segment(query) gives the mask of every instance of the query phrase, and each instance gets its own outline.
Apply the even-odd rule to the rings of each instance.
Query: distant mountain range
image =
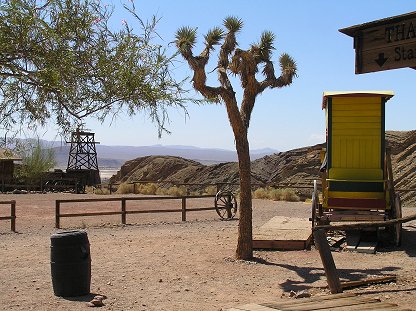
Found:
[[[237,161],[237,156],[236,151],[212,148],[201,148],[192,146],[172,145],[162,146],[164,145],[140,146],[118,146],[96,145],[98,164],[100,168],[120,168],[126,161],[145,156],[175,156],[196,161],[206,165]],[[43,141],[44,146],[50,147],[54,150],[58,168],[66,168],[67,164],[70,147],[69,145],[63,145],[59,142],[53,142]],[[255,160],[279,151],[269,148],[251,150],[251,159]]]

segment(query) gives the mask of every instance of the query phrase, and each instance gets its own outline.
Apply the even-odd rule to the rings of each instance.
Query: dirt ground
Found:
[[[127,215],[128,225],[122,227],[119,216],[109,216],[66,218],[61,221],[62,229],[85,228],[90,242],[92,263],[91,295],[81,297],[63,298],[54,296],[51,282],[50,251],[50,235],[55,232],[55,199],[95,197],[92,195],[56,194],[0,195],[0,200],[17,200],[17,233],[10,233],[10,221],[0,221],[0,310],[88,310],[86,302],[92,299],[94,293],[108,296],[101,310],[221,310],[248,303],[259,303],[288,299],[290,291],[308,290],[312,295],[329,295],[329,290],[321,288],[327,284],[319,253],[313,248],[309,251],[255,251],[255,261],[250,262],[234,260],[237,237],[237,221],[220,221],[214,211],[195,212],[187,214],[188,222],[181,222],[181,213]],[[385,245],[375,254],[365,254],[342,251],[333,253],[334,259],[343,280],[356,280],[361,278],[386,274],[395,274],[399,277],[397,283],[381,284],[362,287],[349,291],[378,297],[383,301],[395,302],[401,306],[416,309],[414,298],[416,291],[416,221],[404,225],[403,245],[399,248]],[[277,215],[299,217],[310,217],[310,204],[253,200],[253,215],[255,228]],[[119,203],[78,203],[63,206],[61,212],[110,210],[119,209]],[[152,202],[152,208],[180,208],[180,201]],[[213,199],[201,199],[189,204],[201,207],[213,206]],[[10,208],[6,205],[0,205],[0,217],[8,214]],[[140,209],[141,207],[128,202],[128,208]],[[414,213],[411,208],[405,208],[404,215]]]

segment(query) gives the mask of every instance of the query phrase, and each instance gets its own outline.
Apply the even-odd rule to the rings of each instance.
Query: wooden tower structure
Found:
[[[96,142],[94,137],[95,133],[83,131],[79,129],[71,133],[71,140],[69,141],[70,147],[67,169],[67,173],[76,176],[84,185],[95,185],[101,183],[100,179],[97,158],[96,145],[100,142]]]

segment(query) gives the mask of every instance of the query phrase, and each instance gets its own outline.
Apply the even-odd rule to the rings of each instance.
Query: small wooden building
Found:
[[[0,183],[4,183],[8,182],[12,180],[14,175],[14,171],[15,161],[19,161],[23,160],[21,158],[16,156],[13,152],[7,149],[0,148]]]

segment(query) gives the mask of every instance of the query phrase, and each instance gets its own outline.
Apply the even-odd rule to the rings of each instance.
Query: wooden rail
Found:
[[[67,217],[99,216],[114,215],[121,215],[121,223],[126,225],[127,221],[126,218],[127,214],[163,213],[171,213],[180,212],[182,216],[182,221],[186,221],[186,213],[192,211],[198,211],[215,210],[215,207],[187,208],[186,199],[215,198],[215,195],[199,195],[197,196],[188,196],[166,197],[131,197],[111,198],[89,199],[78,199],[56,200],[55,209],[55,228],[60,228],[60,218]],[[120,202],[121,206],[120,211],[89,212],[81,213],[61,213],[61,205],[65,203],[87,203],[89,202]],[[154,201],[156,200],[181,200],[181,209],[160,209],[138,210],[127,210],[127,201]]]
[[[10,216],[0,216],[0,220],[10,220],[11,224],[11,231],[16,232],[16,201],[14,200],[10,200],[12,201],[0,201],[0,204],[10,204]]]

